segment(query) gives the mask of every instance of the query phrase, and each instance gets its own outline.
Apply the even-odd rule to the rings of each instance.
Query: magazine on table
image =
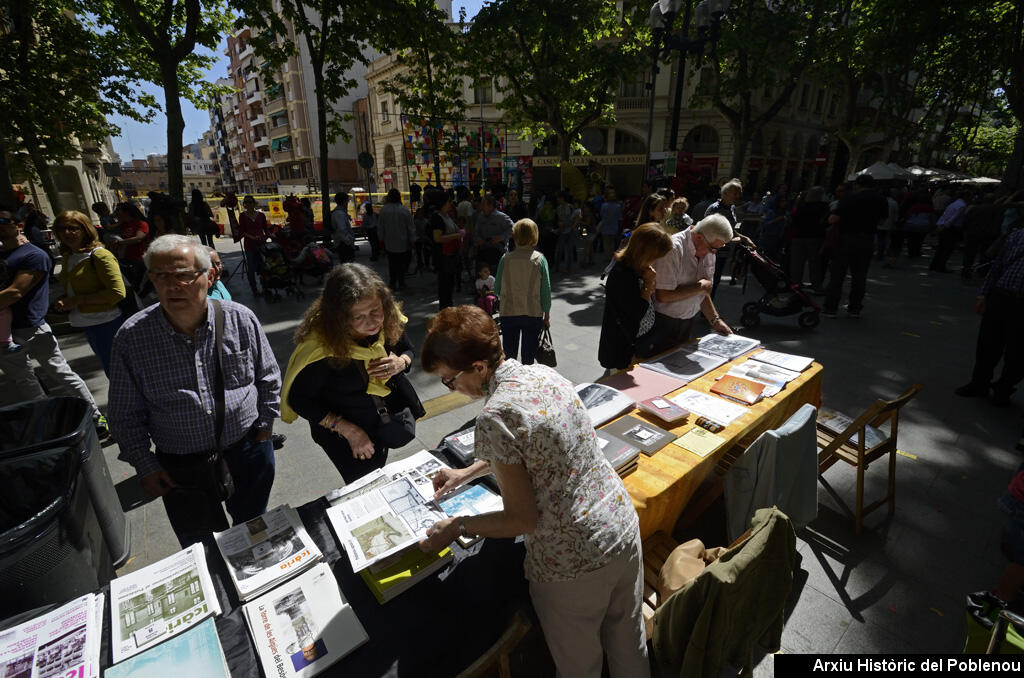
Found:
[[[627,415],[605,426],[602,431],[623,441],[629,445],[638,448],[645,454],[649,456],[656,453],[675,438],[673,434],[666,430],[631,415]]]
[[[841,412],[825,407],[820,407],[817,414],[817,422],[834,435],[839,435],[853,423],[853,419]],[[888,436],[881,430],[868,424],[865,428],[866,435],[865,450],[870,449],[887,440]],[[850,437],[850,445],[859,446],[860,436],[859,430]]]
[[[428,452],[422,450],[406,459],[392,463],[329,495],[329,499],[333,504],[326,513],[341,546],[348,556],[354,572],[358,572],[372,564],[417,542],[425,536],[427,529],[447,516],[434,500],[432,479],[441,468],[448,467]]]
[[[575,388],[576,392],[587,411],[595,428],[607,422],[625,412],[634,408],[636,404],[634,400],[616,389],[601,384],[591,383],[580,383]]]
[[[296,511],[290,506],[282,505],[256,518],[214,535],[218,547],[228,567],[229,574],[242,601],[249,600],[313,565],[322,558],[322,554],[307,533]]]
[[[691,389],[687,389],[670,399],[681,407],[726,427],[749,410],[741,405],[731,403],[721,398]]]
[[[710,386],[710,391],[730,400],[737,401],[743,404],[750,405],[755,403],[761,398],[766,387],[763,383],[727,374],[721,377]]]
[[[31,678],[98,678],[100,674],[100,656],[104,594],[86,594],[56,609],[11,628],[0,632],[0,676]]]
[[[701,338],[697,343],[698,349],[702,352],[720,356],[727,361],[735,358],[761,346],[761,342],[756,339],[735,334],[723,335],[715,333],[711,333]]]
[[[103,678],[166,678],[169,672],[192,678],[230,678],[230,673],[213,619],[209,618],[187,632],[172,638],[105,670]]]
[[[799,373],[767,363],[752,359],[729,368],[727,375],[755,381],[766,386],[761,395],[765,397],[772,397],[782,390],[787,383],[799,377]]]
[[[264,676],[278,678],[314,676],[322,672],[369,639],[353,608],[344,599],[329,566],[322,562],[303,573],[243,606],[243,613],[253,638]]]
[[[111,644],[114,663],[118,663],[148,648],[183,632],[221,611],[208,569],[202,544],[193,544],[187,548],[135,572],[116,578],[110,582],[111,609]]]
[[[768,350],[765,350],[751,356],[752,359],[778,367],[795,372],[801,372],[809,366],[815,360],[811,357],[801,356]]]
[[[501,511],[503,510],[503,502],[501,496],[495,493],[483,484],[475,484],[463,487],[439,501],[440,508],[449,516],[468,516]],[[466,537],[458,536],[457,540],[461,546],[467,547],[479,541],[482,537]]]
[[[640,366],[681,380],[687,383],[700,377],[729,361],[725,358],[716,354],[703,352],[694,343],[679,348],[669,353],[640,364]]]

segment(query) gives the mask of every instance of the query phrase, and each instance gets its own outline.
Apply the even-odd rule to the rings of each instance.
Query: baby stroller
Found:
[[[281,290],[287,295],[294,295],[298,300],[306,295],[296,285],[296,275],[290,266],[285,249],[279,244],[275,242],[269,242],[262,246],[260,252],[263,259],[263,265],[260,274],[264,294],[268,300],[277,301],[281,299]]]
[[[304,276],[312,276],[317,279],[317,284],[322,283],[324,275],[330,271],[333,266],[333,261],[329,251],[315,241],[311,241],[292,259],[300,284],[305,284]]]
[[[742,249],[741,256],[747,260],[749,270],[761,285],[766,293],[757,301],[745,303],[742,309],[741,323],[746,327],[751,328],[760,324],[760,317],[762,313],[773,316],[787,316],[800,313],[797,319],[800,327],[807,329],[816,327],[820,320],[820,308],[804,290],[800,284],[793,282],[782,267],[753,248],[740,245]]]

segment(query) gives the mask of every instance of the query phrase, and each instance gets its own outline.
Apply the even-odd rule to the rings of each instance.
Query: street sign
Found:
[[[826,165],[828,160],[828,154],[819,154],[814,157],[814,165]]]

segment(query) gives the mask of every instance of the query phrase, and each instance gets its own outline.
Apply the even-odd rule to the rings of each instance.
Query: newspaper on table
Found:
[[[321,673],[368,639],[366,632],[352,608],[344,599],[329,566],[322,562],[303,573],[243,606],[243,613],[253,638],[264,675],[268,678],[309,677]]]
[[[598,427],[619,415],[634,408],[637,402],[617,389],[602,384],[588,383],[581,383],[576,386],[575,390],[590,417],[594,428]]]
[[[202,544],[193,544],[187,548],[135,572],[116,578],[110,582],[111,611],[111,644],[114,664],[122,661],[156,644],[196,626],[206,618],[220,614],[221,610],[210,577]]]
[[[775,395],[784,388],[787,383],[799,377],[799,373],[776,366],[772,364],[758,361],[752,359],[740,364],[732,366],[726,374],[746,379],[765,385],[765,389],[762,393],[762,397],[770,397]]]
[[[691,389],[687,389],[669,400],[692,412],[725,426],[730,424],[749,410],[742,406],[727,402],[726,400]]]
[[[322,554],[306,531],[295,509],[286,505],[282,505],[256,518],[214,535],[218,547],[228,567],[229,574],[241,600],[246,601],[266,591],[287,579],[307,569],[322,558]]]
[[[230,672],[216,628],[215,621],[209,618],[187,632],[172,638],[105,670],[103,678],[165,678],[170,672],[192,678],[230,678]]]
[[[0,676],[26,678],[97,678],[100,674],[100,653],[104,594],[87,594],[52,611],[9,629],[0,632]]]
[[[358,572],[372,564],[417,542],[425,536],[428,528],[447,516],[434,500],[432,479],[440,469],[448,467],[427,451],[422,450],[408,458],[385,466],[349,485],[328,495],[328,501],[333,504],[326,512],[340,544],[348,556],[354,572]]]
[[[752,359],[788,370],[800,373],[809,366],[814,360],[812,357],[801,356],[768,350],[765,350],[751,356]]]

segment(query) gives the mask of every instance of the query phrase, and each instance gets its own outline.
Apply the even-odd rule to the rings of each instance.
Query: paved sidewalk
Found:
[[[963,285],[958,276],[929,273],[925,258],[890,269],[872,267],[863,317],[827,319],[814,331],[799,330],[795,317],[763,318],[761,326],[748,332],[772,349],[812,356],[825,366],[823,392],[826,405],[855,414],[877,398],[895,396],[916,380],[926,387],[905,409],[898,440],[896,515],[889,521],[881,509],[868,517],[863,535],[854,536],[852,521],[823,487],[819,492],[820,514],[798,537],[800,561],[783,641],[783,652],[960,652],[965,634],[964,593],[995,586],[1005,561],[999,550],[999,514],[994,503],[1022,458],[1012,449],[1022,430],[1021,398],[1017,395],[1011,408],[997,409],[985,400],[956,398],[951,391],[969,379],[978,320],[971,310],[976,288]],[[558,371],[574,382],[593,381],[604,374],[596,359],[603,299],[597,266],[581,274],[553,279],[552,332],[558,356]],[[270,502],[300,505],[340,485],[341,479],[320,448],[311,441],[307,422],[277,426],[289,439],[278,455],[278,475]],[[116,445],[104,451],[123,500],[129,503],[133,532],[132,557],[124,572],[147,564],[178,550],[160,503],[143,503],[131,468],[116,459]],[[443,436],[474,417],[481,406],[452,397],[436,377],[415,369],[410,377],[433,416],[419,423],[417,441],[391,454],[393,459],[437,444]],[[307,286],[305,299],[273,303],[252,299],[241,275],[228,284],[236,299],[257,311],[283,369],[291,352],[291,337],[303,310],[318,292]],[[410,276],[410,290],[402,295],[413,345],[423,342],[425,319],[437,311],[435,276]],[[87,380],[102,408],[106,401],[106,379],[81,334],[69,333],[59,338],[72,367]],[[738,326],[741,304],[759,297],[760,289],[752,278],[744,295],[741,286],[721,285],[716,302],[723,317]],[[840,463],[825,474],[839,496],[852,505],[854,473]],[[884,492],[885,470],[884,464],[867,472],[867,502]],[[238,248],[222,239],[217,245],[230,272],[239,261]],[[472,285],[464,283],[456,299],[471,303]],[[759,675],[772,675],[770,657],[758,665]],[[357,260],[368,264],[365,245]],[[385,274],[384,259],[372,265]]]

